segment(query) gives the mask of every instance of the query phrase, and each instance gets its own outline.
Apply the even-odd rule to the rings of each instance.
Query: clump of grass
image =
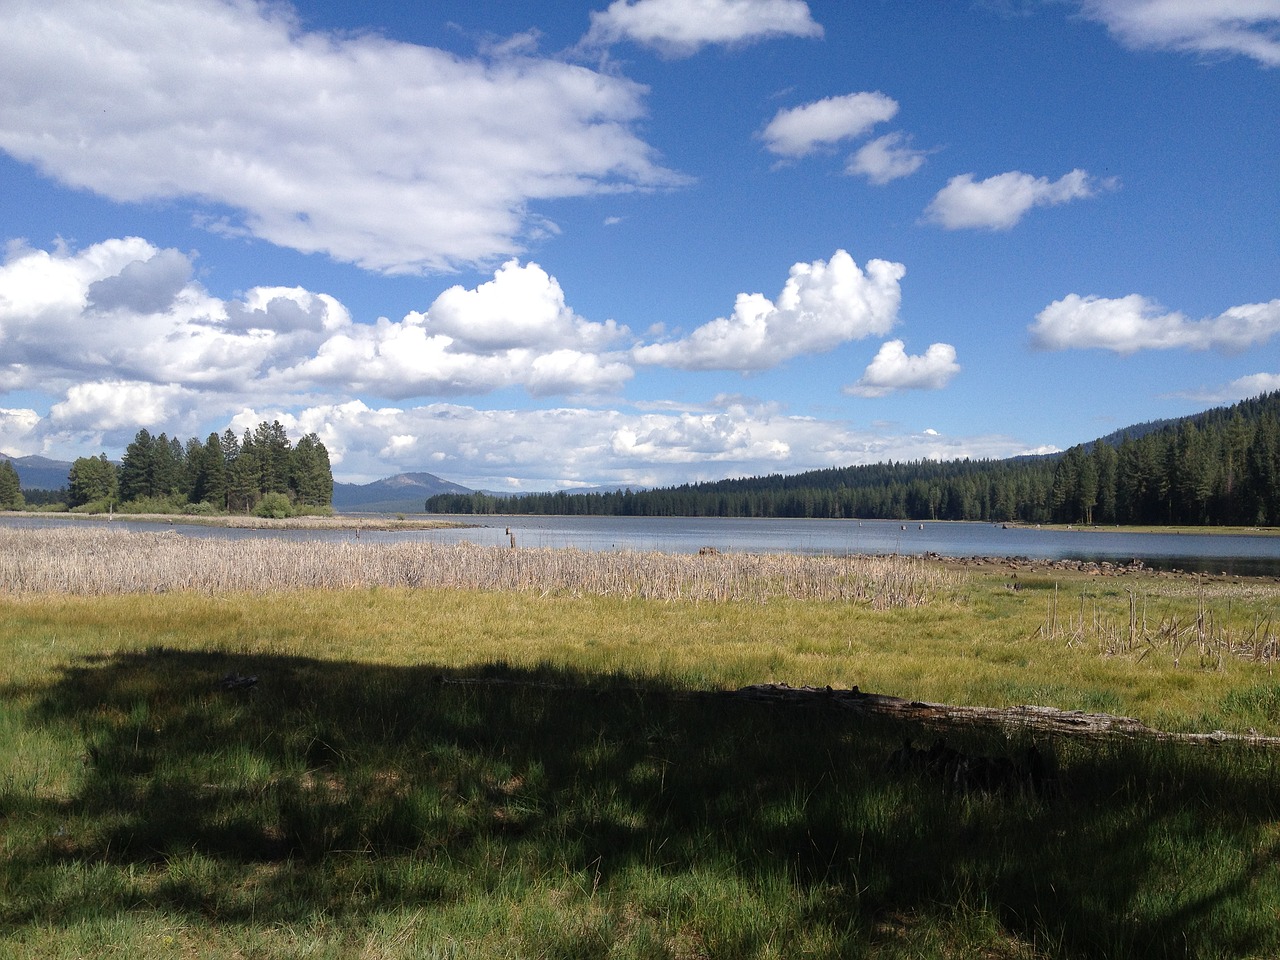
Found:
[[[1233,657],[1264,666],[1270,672],[1280,655],[1280,641],[1270,609],[1252,605],[1233,612],[1231,603],[1239,597],[1212,602],[1201,588],[1195,596],[1195,609],[1170,609],[1166,597],[1141,595],[1134,589],[1127,589],[1127,615],[1118,613],[1115,603],[1082,590],[1077,608],[1060,612],[1057,588],[1048,598],[1045,618],[1039,629],[1040,638],[1072,647],[1092,648],[1104,657],[1129,657],[1141,662],[1149,657],[1166,658],[1175,667],[1188,666],[1221,670],[1225,659]],[[1148,612],[1151,601],[1162,602],[1159,612]]]
[[[225,539],[111,530],[69,529],[39,532],[0,529],[0,582],[6,592],[86,595],[193,590],[210,593],[315,588],[337,589],[376,586],[475,589],[671,600],[763,602],[775,598],[842,601],[883,609],[921,606],[956,582],[956,574],[913,557],[813,557],[724,553],[696,556],[626,551],[601,553],[569,549],[506,549],[468,544],[398,543],[327,543],[259,538]]]

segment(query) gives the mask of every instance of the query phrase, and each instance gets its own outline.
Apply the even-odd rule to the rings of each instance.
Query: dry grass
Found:
[[[1280,657],[1280,634],[1270,611],[1265,614],[1255,608],[1247,621],[1233,616],[1232,603],[1248,596],[1241,593],[1223,598],[1218,591],[1208,591],[1198,579],[1194,610],[1152,610],[1150,603],[1168,598],[1143,596],[1131,589],[1127,591],[1127,615],[1082,592],[1076,608],[1060,608],[1057,588],[1048,599],[1045,619],[1038,632],[1043,639],[1064,643],[1069,647],[1093,648],[1105,657],[1129,656],[1141,662],[1151,656],[1168,658],[1176,668],[1183,665],[1221,669],[1225,658],[1238,658],[1271,667]]]
[[[421,587],[494,590],[666,600],[763,602],[778,598],[850,602],[880,609],[918,608],[957,583],[958,575],[913,557],[815,557],[726,553],[692,556],[627,551],[603,553],[568,549],[512,549],[471,545],[326,543],[258,538],[188,538],[174,532],[142,533],[112,529],[60,529],[47,531],[0,530],[0,592],[11,594],[64,594],[90,596],[131,593],[277,591],[302,588]]]

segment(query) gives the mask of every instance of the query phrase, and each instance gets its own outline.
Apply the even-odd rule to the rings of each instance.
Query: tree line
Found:
[[[237,435],[229,429],[220,435],[212,432],[204,442],[194,437],[184,442],[163,432],[157,436],[142,428],[128,446],[118,467],[104,455],[78,458],[70,468],[66,501],[70,508],[105,510],[120,504],[165,511],[175,509],[282,516],[330,507],[334,484],[327,450],[314,432],[306,435],[293,445],[278,420]]]
[[[1280,525],[1280,391],[1187,418],[1124,432],[1055,455],[994,461],[975,460],[895,462],[676,486],[654,490],[581,493],[558,492],[504,497],[485,494],[440,494],[426,501],[427,512],[467,514],[522,514],[954,520],[1037,523],[1240,525]]]

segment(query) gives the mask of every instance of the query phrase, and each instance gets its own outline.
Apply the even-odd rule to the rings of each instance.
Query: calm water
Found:
[[[1069,531],[1003,527],[987,523],[970,523],[680,518],[539,517],[443,517],[475,525],[460,529],[385,532],[359,531],[361,542],[423,541],[449,543],[466,541],[484,545],[509,545],[512,534],[520,547],[571,547],[592,551],[641,550],[675,553],[694,552],[707,545],[722,551],[827,554],[937,554],[945,556],[1016,556],[1032,558],[1128,562],[1138,558],[1149,566],[1197,571],[1280,576],[1280,537],[1257,535],[1169,534],[1128,533],[1117,529]],[[177,524],[171,528],[186,536],[269,537],[339,541],[354,539],[357,531],[257,531]],[[0,517],[0,525],[39,527],[55,522],[86,522],[48,518]],[[157,524],[115,520],[123,528],[155,531]]]

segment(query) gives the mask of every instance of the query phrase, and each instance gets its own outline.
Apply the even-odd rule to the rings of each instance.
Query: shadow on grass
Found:
[[[764,705],[672,689],[652,680],[491,666],[462,677],[433,666],[395,667],[300,658],[155,650],[77,663],[47,690],[6,692],[36,701],[32,720],[82,742],[85,766],[71,796],[52,800],[10,784],[0,794],[5,850],[0,920],[6,928],[67,923],[95,912],[161,909],[239,923],[297,923],[319,916],[350,917],[403,906],[526,902],[540,891],[568,890],[570,911],[603,897],[612,910],[650,916],[668,930],[694,930],[710,955],[749,956],[792,932],[826,928],[834,955],[891,940],[899,927],[976,915],[992,916],[1011,941],[1046,955],[1114,958],[1275,955],[1280,950],[1276,762],[1268,755],[1131,745],[1098,748],[1059,743],[1064,789],[1052,798],[1017,790],[959,793],[929,775],[890,770],[885,761],[902,739],[902,727],[855,719],[833,707]],[[972,753],[1009,754],[1021,744],[972,734],[952,741]]]

